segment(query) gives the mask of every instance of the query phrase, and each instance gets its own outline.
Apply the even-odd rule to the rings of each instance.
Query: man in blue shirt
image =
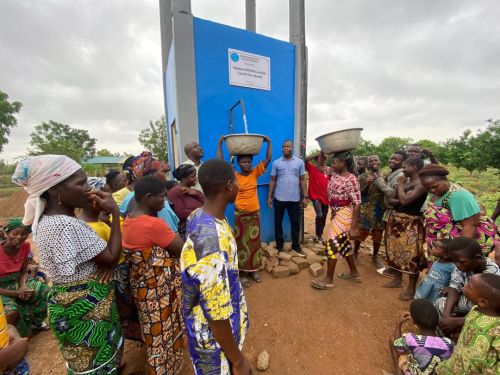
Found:
[[[305,180],[305,166],[303,161],[299,158],[293,155],[293,142],[287,139],[282,146],[282,157],[274,161],[272,165],[271,178],[269,188],[268,205],[271,209],[274,205],[275,237],[277,249],[282,252],[284,243],[282,222],[285,210],[287,210],[291,225],[292,249],[296,251],[299,255],[304,256],[300,246],[299,240],[300,224],[299,226],[300,215],[301,191],[303,196],[302,201],[303,207],[306,207],[308,202],[306,181]]]

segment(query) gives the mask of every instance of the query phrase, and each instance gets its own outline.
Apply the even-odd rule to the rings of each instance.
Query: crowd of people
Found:
[[[262,262],[260,207],[257,191],[258,180],[266,171],[272,159],[272,141],[266,136],[266,158],[253,166],[253,155],[237,155],[237,168],[223,159],[223,137],[218,141],[217,158],[202,162],[203,150],[195,141],[184,146],[187,160],[172,171],[173,180],[167,178],[171,167],[147,151],[125,160],[122,171],[111,171],[104,177],[88,177],[79,164],[64,155],[39,155],[20,161],[11,180],[28,192],[24,218],[12,218],[3,228],[0,250],[0,369],[6,374],[29,374],[29,366],[25,358],[31,331],[51,329],[57,340],[69,374],[113,374],[122,371],[124,338],[141,342],[147,349],[147,374],[180,374],[184,364],[184,352],[187,348],[196,374],[252,374],[252,366],[241,352],[249,321],[243,288],[262,281],[259,272]],[[291,255],[305,258],[300,241],[300,211],[311,201],[316,215],[314,243],[324,243],[327,266],[325,276],[313,279],[310,286],[323,292],[333,288],[337,258],[345,257],[350,271],[337,275],[341,279],[361,284],[363,277],[356,266],[362,243],[371,235],[373,246],[371,260],[381,275],[390,279],[383,288],[403,288],[403,275],[408,275],[408,285],[397,298],[411,302],[409,312],[399,320],[389,346],[397,374],[497,374],[500,370],[500,238],[495,221],[499,208],[488,218],[471,192],[447,179],[448,172],[431,153],[417,145],[396,152],[389,158],[387,175],[379,156],[356,157],[350,152],[339,152],[328,157],[321,152],[303,160],[293,154],[293,141],[282,142],[282,156],[272,162],[267,204],[273,209],[276,250],[286,251],[283,224],[285,210],[290,220]],[[401,334],[402,323],[411,319],[421,332]],[[234,203],[234,222],[231,226],[225,216],[226,207]],[[27,240],[31,232],[38,251],[39,266]],[[383,244],[385,259],[379,254]]]

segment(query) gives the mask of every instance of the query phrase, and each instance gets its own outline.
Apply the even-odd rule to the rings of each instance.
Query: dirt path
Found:
[[[263,283],[253,284],[246,292],[251,324],[243,350],[254,365],[259,352],[265,349],[270,353],[270,367],[265,373],[270,375],[299,374],[329,375],[334,374],[382,374],[382,370],[392,371],[387,347],[388,339],[393,330],[395,319],[408,307],[408,303],[398,301],[396,297],[398,291],[379,288],[385,280],[377,274],[366,250],[361,252],[359,268],[364,282],[360,284],[339,280],[332,291],[317,291],[310,287],[311,276],[306,270],[284,279],[274,279],[268,274],[263,274]],[[65,367],[52,332],[43,332],[31,339],[28,357],[34,375],[65,374]],[[125,373],[142,374],[141,368],[144,362],[144,352],[127,342],[125,358],[127,364]],[[313,213],[310,207],[306,213],[306,231],[312,232]],[[339,261],[336,274],[349,269],[344,261]],[[193,373],[186,356],[185,375]]]

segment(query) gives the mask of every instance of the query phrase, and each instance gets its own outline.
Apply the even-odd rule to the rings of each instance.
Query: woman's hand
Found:
[[[88,195],[90,200],[92,201],[94,205],[102,211],[109,212],[113,212],[119,209],[116,203],[111,194],[107,193],[103,191],[91,191]]]
[[[457,318],[453,317],[446,317],[441,319],[439,324],[440,328],[447,332],[450,332],[460,326],[460,322]]]
[[[268,198],[267,203],[269,208],[272,208],[273,206],[273,202],[272,198]]]
[[[21,300],[24,301],[29,300],[34,294],[34,290],[26,287],[27,286],[22,286],[16,291],[17,293],[16,297]]]
[[[404,184],[406,182],[407,178],[405,175],[401,175],[397,177],[397,183],[400,184]]]
[[[304,198],[306,197],[303,198],[301,204],[302,202],[302,208],[306,208],[308,204],[308,198]]]
[[[399,324],[401,325],[407,321],[411,319],[411,316],[409,312],[406,312],[402,314],[399,320]]]

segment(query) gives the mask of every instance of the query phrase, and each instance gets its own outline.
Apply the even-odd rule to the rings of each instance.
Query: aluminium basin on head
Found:
[[[259,134],[229,134],[224,137],[228,151],[231,156],[240,155],[257,155],[260,151],[264,140],[264,136]]]
[[[328,133],[316,138],[322,152],[326,154],[329,154],[354,150],[359,145],[361,138],[361,132],[364,128],[348,128],[350,129],[345,129]]]

